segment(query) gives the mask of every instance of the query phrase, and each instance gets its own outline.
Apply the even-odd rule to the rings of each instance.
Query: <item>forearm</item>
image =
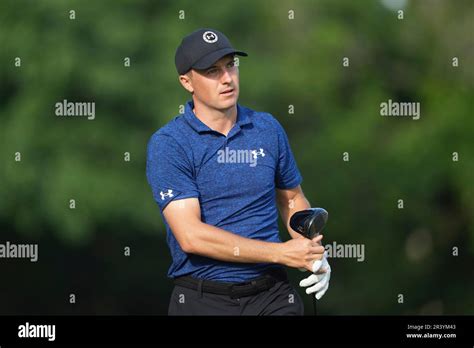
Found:
[[[296,238],[303,237],[299,233],[295,232],[290,226],[290,221],[291,217],[295,212],[311,208],[311,206],[309,202],[303,194],[299,194],[286,201],[281,200],[278,202],[278,206],[282,220],[284,223],[289,233],[292,238]]]
[[[211,225],[200,222],[195,224],[190,230],[192,232],[188,237],[187,249],[186,252],[203,256],[223,261],[249,263],[284,263],[284,255],[281,243],[266,242],[243,237]]]

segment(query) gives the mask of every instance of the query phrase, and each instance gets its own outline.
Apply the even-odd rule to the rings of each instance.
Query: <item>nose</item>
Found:
[[[223,69],[223,73],[221,77],[221,83],[225,84],[226,83],[230,83],[232,80],[232,78],[229,71],[227,69]]]

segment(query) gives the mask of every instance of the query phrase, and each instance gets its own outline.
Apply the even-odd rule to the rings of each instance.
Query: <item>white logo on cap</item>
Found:
[[[218,35],[211,31],[205,31],[203,35],[203,40],[208,43],[215,43],[218,39]]]

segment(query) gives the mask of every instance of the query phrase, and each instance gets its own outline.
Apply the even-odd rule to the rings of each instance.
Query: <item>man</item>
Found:
[[[301,282],[308,294],[314,293],[319,300],[329,286],[330,268],[321,245],[322,236],[309,240],[292,230],[289,223],[292,213],[311,207],[300,187],[302,178],[297,167],[285,131],[271,114],[254,111],[237,104],[239,93],[239,71],[234,61],[234,55],[247,56],[245,52],[235,50],[223,33],[212,29],[200,29],[185,37],[176,51],[175,62],[181,84],[192,96],[192,100],[187,103],[184,114],[176,117],[152,136],[147,148],[147,178],[165,223],[168,243],[173,260],[168,275],[176,281],[169,305],[169,315],[303,315],[303,305],[300,297],[289,283],[283,266],[310,270],[313,274]],[[282,244],[278,231],[278,208],[292,239]]]

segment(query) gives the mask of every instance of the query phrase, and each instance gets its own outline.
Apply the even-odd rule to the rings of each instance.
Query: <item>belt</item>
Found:
[[[222,282],[200,279],[189,276],[176,277],[174,280],[175,285],[182,286],[190,289],[197,290],[208,293],[231,296],[231,299],[254,295],[267,290],[274,286],[277,282],[286,281],[288,280],[286,270],[281,269],[272,270],[266,271],[263,275],[245,282],[235,283]]]

